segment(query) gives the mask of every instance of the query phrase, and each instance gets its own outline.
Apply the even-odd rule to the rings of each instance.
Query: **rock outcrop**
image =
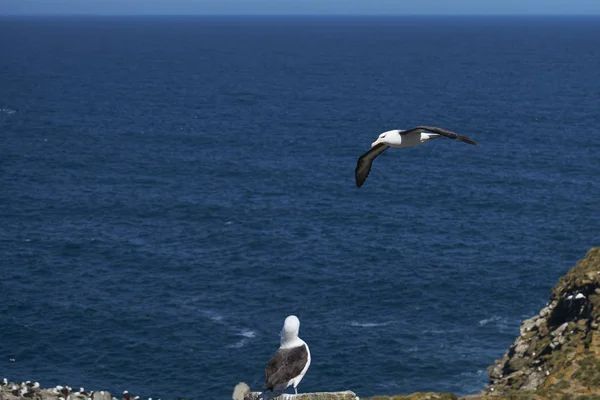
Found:
[[[419,392],[408,395],[382,396],[378,396],[362,400],[458,400],[459,398],[455,395],[451,393],[444,393],[422,392]]]
[[[500,360],[489,368],[490,385],[484,390],[485,394],[520,392],[530,392],[539,396],[551,398],[560,398],[564,395],[574,396],[595,394],[600,396],[600,333],[598,329],[600,322],[600,248],[590,249],[585,258],[560,279],[552,291],[550,302],[536,316],[523,322],[520,331],[520,335]]]
[[[353,391],[344,391],[342,392],[326,392],[304,393],[295,395],[289,394],[283,394],[272,398],[278,400],[359,400],[358,396]],[[272,397],[263,397],[260,392],[252,392],[249,386],[243,382],[239,382],[234,389],[233,396],[232,395],[233,400],[268,400]],[[270,392],[266,394],[270,396]]]
[[[354,392],[350,391],[346,391],[342,392],[325,392],[303,393],[297,395],[293,394],[282,394],[272,399],[275,400],[358,400],[358,398]],[[262,398],[258,392],[252,392],[247,398],[247,400],[262,400]]]

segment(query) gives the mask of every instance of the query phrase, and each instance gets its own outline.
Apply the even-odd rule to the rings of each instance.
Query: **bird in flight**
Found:
[[[391,147],[396,148],[400,148],[416,146],[436,138],[445,137],[473,145],[477,145],[477,143],[469,137],[452,132],[442,128],[429,126],[419,126],[414,128],[406,130],[392,130],[381,133],[375,142],[371,144],[371,149],[358,158],[355,174],[356,185],[360,188],[364,183],[368,176],[375,158]]]

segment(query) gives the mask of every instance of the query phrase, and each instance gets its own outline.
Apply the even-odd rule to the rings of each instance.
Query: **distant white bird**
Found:
[[[289,386],[293,386],[296,394],[298,394],[297,387],[306,373],[311,363],[311,357],[309,349],[306,343],[298,337],[300,321],[295,315],[290,315],[285,319],[283,328],[280,334],[281,339],[279,348],[270,359],[265,370],[266,381],[263,388],[272,392],[284,390]]]
[[[477,145],[475,141],[470,138],[438,127],[424,126],[420,126],[407,130],[392,130],[381,133],[375,142],[371,144],[372,149],[360,156],[357,162],[355,173],[356,183],[357,187],[361,187],[367,178],[371,169],[373,161],[381,154],[390,147],[397,148],[411,147],[419,145],[433,139],[439,138],[443,136],[452,139],[461,141],[468,144]]]

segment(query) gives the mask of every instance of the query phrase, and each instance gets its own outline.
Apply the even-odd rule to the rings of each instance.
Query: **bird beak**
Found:
[[[375,147],[374,146],[380,143],[380,139],[379,137],[376,141],[371,144],[371,147]]]

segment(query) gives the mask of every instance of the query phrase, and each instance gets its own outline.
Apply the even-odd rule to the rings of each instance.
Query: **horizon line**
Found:
[[[244,17],[252,18],[259,17],[336,17],[429,17],[600,17],[600,13],[574,13],[570,14],[560,13],[458,13],[446,13],[442,14],[426,13],[316,13],[285,13],[271,14],[267,13],[261,14],[257,13],[255,14],[245,13],[237,14],[215,13],[98,13],[90,12],[68,13],[46,13],[42,12],[38,13],[4,13],[0,12],[0,17],[237,17],[235,18]]]

